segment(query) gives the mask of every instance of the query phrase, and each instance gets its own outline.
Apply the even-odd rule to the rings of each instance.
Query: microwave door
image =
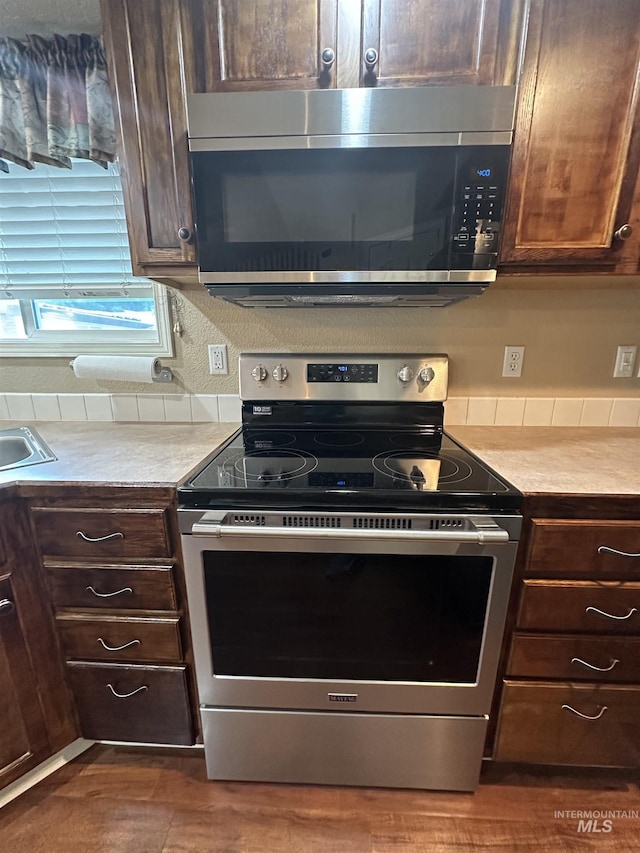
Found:
[[[201,271],[217,273],[336,272],[447,269],[454,201],[457,147],[434,148],[337,149],[290,151],[198,152],[192,153],[200,267]]]

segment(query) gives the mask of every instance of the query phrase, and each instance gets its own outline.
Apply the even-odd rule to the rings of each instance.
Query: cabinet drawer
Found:
[[[507,671],[508,676],[544,679],[585,680],[596,682],[640,682],[640,638],[630,638],[590,636],[561,636],[541,635],[537,636],[514,634]]]
[[[506,681],[504,687],[495,758],[499,760],[557,764],[605,766],[636,766],[640,764],[640,688],[605,685],[561,685],[541,683],[522,683]],[[573,711],[578,712],[597,719],[585,719]]]
[[[640,521],[548,520],[532,519],[533,532],[526,574],[530,576],[601,577],[640,578]]]
[[[102,566],[93,568],[51,564],[46,567],[47,581],[54,604],[58,607],[166,610],[176,610],[177,606],[171,566]]]
[[[611,634],[640,635],[640,583],[631,582],[623,583],[578,581],[574,582],[525,580],[517,627],[523,630]]]
[[[83,736],[90,739],[103,740],[114,740],[188,745],[193,743],[193,737],[184,666],[163,666],[114,665],[69,662],[67,666],[71,684],[75,697]]]
[[[82,614],[58,614],[56,619],[66,658],[118,661],[181,661],[181,646],[179,632],[179,617],[154,617],[86,616]]]
[[[35,507],[31,511],[40,550],[43,556],[76,556],[101,558],[110,557],[168,557],[171,553],[165,510],[161,509],[130,510],[70,509],[54,509]]]

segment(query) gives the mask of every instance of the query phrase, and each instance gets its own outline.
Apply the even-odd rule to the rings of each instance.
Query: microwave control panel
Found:
[[[507,170],[508,150],[500,148],[487,152],[485,156],[473,149],[470,156],[464,156],[458,174],[452,242],[452,269],[490,269],[496,267]]]

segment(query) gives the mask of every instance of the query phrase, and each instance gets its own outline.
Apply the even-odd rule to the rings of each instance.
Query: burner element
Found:
[[[410,483],[414,489],[421,491],[425,489],[431,491],[437,490],[439,478],[441,462],[437,456],[424,454],[416,450],[411,450],[380,453],[372,459],[372,464],[375,470],[384,475],[390,477],[395,481],[400,481]]]
[[[364,438],[360,433],[349,431],[325,431],[317,432],[314,436],[314,440],[317,444],[328,447],[335,447],[340,448],[356,446],[364,443]]]
[[[316,457],[302,450],[274,449],[250,451],[236,459],[234,463],[235,476],[260,485],[264,487],[273,484],[281,486],[285,485],[284,481],[307,475],[317,467],[318,461]]]

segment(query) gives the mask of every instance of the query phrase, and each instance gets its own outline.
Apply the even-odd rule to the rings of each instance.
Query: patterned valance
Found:
[[[2,159],[31,169],[36,162],[70,168],[72,157],[92,160],[103,165],[116,159],[116,143],[112,101],[108,83],[104,54],[99,39],[86,34],[63,36],[57,35],[50,39],[30,34],[24,41],[0,37],[0,168]]]

